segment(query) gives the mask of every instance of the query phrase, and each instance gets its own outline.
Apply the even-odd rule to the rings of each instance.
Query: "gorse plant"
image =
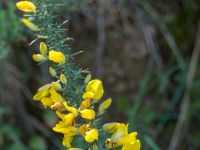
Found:
[[[101,81],[98,79],[91,80],[91,75],[88,70],[84,70],[72,62],[73,57],[82,52],[72,53],[68,44],[67,43],[70,38],[65,38],[61,33],[66,31],[61,27],[66,21],[61,24],[56,23],[52,8],[58,6],[51,3],[50,0],[36,0],[32,1],[21,1],[16,4],[17,8],[26,13],[21,21],[30,29],[35,32],[36,40],[33,41],[41,40],[39,47],[40,52],[36,54],[33,54],[33,60],[39,63],[39,64],[48,63],[49,67],[49,74],[56,80],[46,84],[39,88],[37,92],[33,97],[34,100],[41,102],[44,108],[50,108],[55,111],[60,120],[53,128],[53,131],[64,134],[63,145],[67,148],[71,150],[91,149],[94,150],[115,149],[130,150],[140,150],[140,141],[136,138],[137,134],[136,132],[128,133],[128,124],[120,123],[116,122],[108,123],[102,125],[101,121],[102,115],[106,112],[107,108],[111,105],[112,99],[109,98],[100,104],[98,108],[94,106],[97,105],[104,93],[104,89]]]

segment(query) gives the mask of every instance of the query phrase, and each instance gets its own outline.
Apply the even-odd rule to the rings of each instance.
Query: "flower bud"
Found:
[[[47,60],[47,59],[44,55],[38,54],[33,54],[32,56],[33,60],[37,62],[41,62]]]
[[[61,74],[60,77],[61,82],[66,85],[67,85],[67,79],[65,75],[63,74]]]
[[[53,70],[53,67],[49,67],[49,71],[51,75],[51,76],[55,77],[57,74],[54,68]]]

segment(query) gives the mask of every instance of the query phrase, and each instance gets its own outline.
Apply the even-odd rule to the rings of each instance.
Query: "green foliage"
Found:
[[[39,136],[35,136],[31,138],[29,142],[29,148],[31,148],[33,150],[47,150],[47,146],[44,138],[43,138]]]
[[[16,39],[20,39],[22,35],[21,34],[21,26],[19,21],[15,12],[16,9],[14,4],[12,3],[14,2],[8,2],[7,7],[7,8],[5,11],[2,7],[1,9],[2,6],[0,6],[0,36],[1,42],[7,43],[11,43],[16,42]]]
[[[13,43],[17,43],[20,39],[22,37],[21,30],[21,26],[18,20],[17,16],[15,12],[15,4],[14,6],[13,2],[8,2],[7,7],[7,9],[3,9],[1,5],[0,6],[0,41],[0,60],[7,58],[8,55],[9,45]]]

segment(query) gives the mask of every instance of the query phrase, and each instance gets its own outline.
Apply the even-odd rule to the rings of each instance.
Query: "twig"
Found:
[[[178,145],[180,140],[181,132],[184,126],[186,120],[188,107],[190,99],[190,92],[193,82],[196,70],[199,57],[200,51],[200,24],[199,26],[197,36],[195,44],[192,55],[190,65],[189,70],[186,81],[186,85],[182,101],[180,110],[180,114],[176,125],[175,130],[172,137],[168,150],[175,150],[177,146]]]

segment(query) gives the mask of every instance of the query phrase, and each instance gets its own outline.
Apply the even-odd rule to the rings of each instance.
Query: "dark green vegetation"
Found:
[[[137,3],[131,0],[120,0],[116,1],[112,0],[60,0],[58,4],[65,4],[56,8],[59,23],[70,18],[70,21],[64,27],[69,29],[68,34],[75,39],[71,43],[72,51],[77,52],[83,49],[85,52],[79,56],[76,62],[81,64],[85,69],[88,65],[97,78],[101,78],[104,82],[106,93],[106,97],[111,96],[113,99],[113,104],[105,120],[114,121],[129,122],[130,128],[137,131],[142,142],[142,149],[167,149],[174,144],[179,146],[177,149],[200,149],[200,132],[198,128],[200,124],[200,120],[199,116],[200,112],[200,77],[199,66],[195,67],[196,63],[195,60],[199,50],[198,27],[200,16],[200,4],[198,0],[160,1],[140,1]],[[48,149],[61,149],[59,136],[50,130],[56,119],[54,115],[48,110],[44,111],[38,103],[32,101],[32,96],[36,91],[37,87],[48,82],[50,78],[44,68],[39,69],[33,62],[31,58],[33,52],[38,49],[37,44],[30,47],[27,46],[33,39],[32,34],[20,22],[20,12],[15,10],[13,1],[0,1],[0,96],[0,149],[20,150],[25,149],[41,150]],[[179,133],[174,131],[178,121],[180,125],[177,130],[181,129]],[[177,144],[173,142],[177,139],[177,135],[179,140]]]

